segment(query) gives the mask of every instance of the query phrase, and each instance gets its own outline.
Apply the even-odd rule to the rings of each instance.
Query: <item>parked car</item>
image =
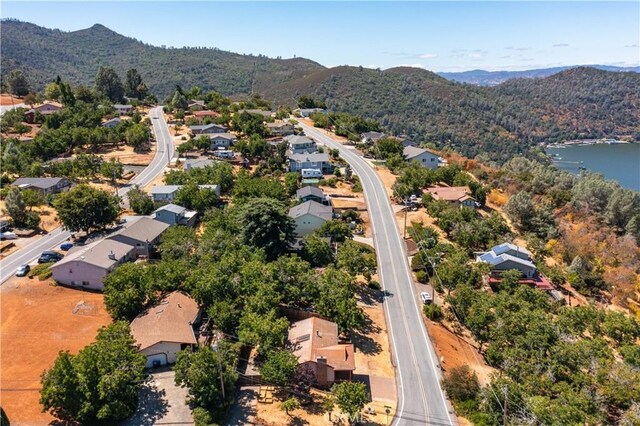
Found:
[[[0,234],[0,240],[13,240],[18,238],[16,234],[12,232],[4,232]]]
[[[38,260],[38,263],[43,263],[56,262],[62,259],[64,256],[59,253],[51,251],[46,251],[41,254],[41,255]]]
[[[420,295],[423,304],[429,304],[433,302],[433,299],[430,293],[426,292],[422,292]]]
[[[68,251],[69,250],[73,247],[73,243],[69,242],[65,242],[60,245],[60,249],[64,251]]]
[[[30,271],[30,266],[26,264],[22,265],[17,269],[16,276],[21,277],[23,277],[27,275]]]

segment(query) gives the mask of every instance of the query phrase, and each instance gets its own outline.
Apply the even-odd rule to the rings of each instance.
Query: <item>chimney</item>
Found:
[[[108,255],[108,258],[112,260],[116,260],[116,257],[114,252],[112,251],[110,251]]]

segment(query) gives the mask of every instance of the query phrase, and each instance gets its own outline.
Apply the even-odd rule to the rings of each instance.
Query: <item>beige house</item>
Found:
[[[131,245],[109,239],[105,239],[85,246],[74,246],[65,257],[51,267],[53,279],[58,283],[95,290],[103,290],[103,279],[121,264],[135,258],[134,249]]]
[[[336,323],[316,317],[313,317],[293,323],[288,333],[288,341],[291,346],[293,353],[298,359],[299,364],[305,364],[314,372],[316,384],[323,387],[329,387],[335,382],[351,380],[355,366],[354,348],[353,344],[340,344],[338,340],[338,328]]]
[[[294,134],[294,128],[292,124],[285,122],[276,122],[272,123],[267,123],[267,127],[273,136],[286,136]]]
[[[196,326],[199,322],[201,312],[195,300],[184,293],[176,291],[171,293],[165,297],[157,304],[143,312],[134,319],[130,326],[131,333],[137,344],[140,352],[147,357],[146,368],[156,367],[175,363],[177,354],[180,350],[197,346]]]
[[[455,206],[462,206],[476,208],[476,201],[470,194],[469,188],[465,186],[459,186],[457,187],[434,187],[428,188],[425,192],[432,196],[433,200],[443,200]]]
[[[327,206],[311,200],[290,208],[288,215],[294,220],[296,226],[295,231],[298,236],[304,236],[312,233],[323,225],[327,221],[331,220],[333,216],[333,210],[331,206]]]

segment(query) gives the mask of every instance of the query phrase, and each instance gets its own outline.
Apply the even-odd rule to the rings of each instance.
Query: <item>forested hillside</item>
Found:
[[[266,97],[286,102],[301,95],[309,95],[325,102],[331,110],[350,112],[379,120],[382,125],[397,133],[407,133],[422,142],[433,142],[440,146],[450,146],[470,157],[485,153],[494,159],[504,159],[525,151],[535,144],[542,142],[557,142],[575,138],[626,137],[640,141],[640,74],[608,72],[589,68],[571,69],[543,79],[515,79],[494,87],[480,87],[453,83],[428,71],[416,68],[394,68],[383,71],[354,67],[338,67],[319,71],[299,80],[284,83],[270,89],[265,93]]]
[[[314,62],[303,58],[285,59],[273,59],[262,56],[242,55],[210,48],[164,48],[151,46],[134,39],[120,35],[99,24],[87,29],[71,32],[47,29],[33,24],[10,20],[3,20],[0,28],[2,47],[1,69],[3,77],[14,69],[20,69],[26,74],[34,89],[39,90],[60,75],[64,80],[79,84],[91,85],[100,65],[112,67],[123,77],[128,69],[135,68],[139,71],[152,93],[162,99],[174,90],[176,83],[186,87],[199,86],[205,90],[215,90],[226,95],[248,94],[254,90],[259,91],[270,85],[301,77],[324,67]]]

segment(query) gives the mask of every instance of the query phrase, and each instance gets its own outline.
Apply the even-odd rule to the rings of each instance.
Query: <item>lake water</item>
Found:
[[[640,192],[640,144],[595,144],[583,146],[569,146],[561,148],[547,148],[546,152],[551,155],[558,155],[561,159],[555,158],[554,163],[557,167],[574,174],[580,173],[579,166],[583,167],[590,171],[603,174],[606,178],[616,180],[624,187],[635,190]]]

